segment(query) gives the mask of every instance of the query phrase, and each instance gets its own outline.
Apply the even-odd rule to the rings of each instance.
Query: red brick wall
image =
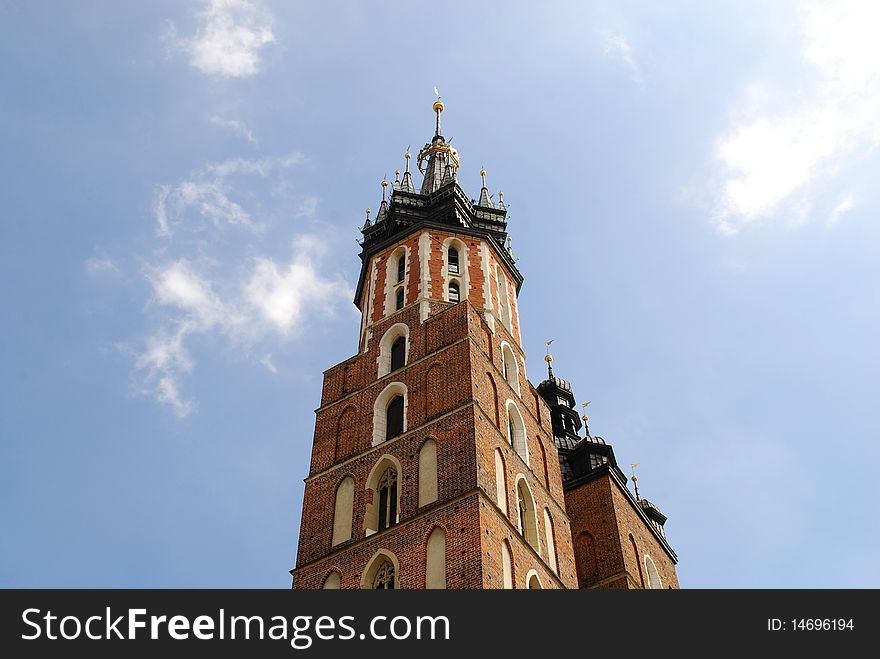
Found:
[[[566,508],[570,519],[574,554],[577,560],[578,587],[642,588],[643,579],[647,582],[642,556],[649,554],[657,567],[664,588],[671,586],[677,588],[678,584],[673,561],[615,481],[607,474],[594,480],[571,489],[565,493]],[[629,535],[634,537],[640,556],[636,558]]]

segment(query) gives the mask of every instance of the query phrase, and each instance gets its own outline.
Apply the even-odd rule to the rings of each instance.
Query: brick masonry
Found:
[[[597,585],[601,579],[581,580],[571,530],[575,525],[599,538],[602,568],[596,574],[617,578],[620,586],[634,570],[614,540],[615,522],[647,547],[652,536],[634,510],[628,518],[624,500],[618,501],[611,488],[592,487],[581,492],[564,494],[556,448],[552,439],[549,409],[525,377],[524,358],[520,343],[514,280],[508,272],[508,297],[511,309],[510,330],[493,318],[499,304],[496,264],[504,264],[481,239],[439,231],[415,232],[373,257],[362,303],[364,318],[359,354],[327,370],[316,420],[310,472],[306,482],[296,568],[292,571],[294,588],[320,588],[331,571],[339,572],[341,588],[359,588],[370,560],[380,549],[393,554],[397,561],[397,588],[425,588],[427,538],[437,526],[446,536],[446,576],[448,588],[500,588],[502,584],[502,542],[510,543],[515,588],[525,588],[527,575],[534,570],[544,588],[572,588]],[[373,494],[366,482],[377,463],[386,455],[398,461],[399,523],[367,536],[365,516]],[[406,429],[402,435],[373,446],[374,402],[392,381],[406,385]],[[444,301],[446,276],[443,242],[453,235],[467,247],[467,288],[459,305]],[[378,378],[380,338],[397,322],[409,327],[407,364],[393,373]],[[346,476],[355,480],[351,539],[332,546],[336,489]],[[419,451],[429,438],[437,443],[438,500],[419,507]],[[389,262],[403,245],[407,248],[406,306],[398,312],[385,299],[394,290],[385,280]],[[534,499],[538,541],[534,549],[518,529],[516,482],[522,477]],[[514,402],[525,424],[528,464],[508,441],[506,400]],[[501,342],[509,343],[519,365],[518,393],[504,377]],[[500,450],[504,461],[507,514],[499,507],[495,469],[495,450]],[[661,568],[660,553],[650,549],[664,583],[674,583],[674,566]],[[551,563],[543,511],[551,517],[556,564]],[[423,234],[427,234],[427,267],[420,261],[425,255]],[[597,513],[602,521],[582,521]]]

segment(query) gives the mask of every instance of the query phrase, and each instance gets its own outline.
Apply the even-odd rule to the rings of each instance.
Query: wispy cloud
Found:
[[[196,14],[198,26],[193,36],[177,38],[175,25],[171,25],[170,39],[187,54],[190,64],[204,73],[237,78],[251,76],[260,71],[262,49],[275,41],[272,25],[272,17],[267,10],[252,0],[204,0],[202,9]]]
[[[304,156],[298,152],[281,156],[273,156],[256,159],[233,158],[217,162],[208,163],[196,171],[188,178],[173,185],[165,184],[157,186],[154,194],[153,205],[157,236],[170,237],[179,225],[188,224],[190,229],[203,229],[206,221],[217,227],[229,225],[257,231],[261,228],[241,204],[233,200],[235,191],[228,178],[238,176],[255,176],[266,177],[276,170],[288,168],[305,161]]]
[[[117,264],[110,258],[102,254],[97,254],[87,259],[84,263],[84,267],[87,273],[94,277],[118,277],[122,275],[122,272]]]
[[[279,372],[269,355],[253,356],[259,348],[286,342],[306,325],[305,309],[332,314],[338,305],[352,296],[351,288],[338,276],[330,277],[323,274],[313,254],[294,244],[288,258],[280,261],[263,256],[247,259],[232,271],[205,260],[198,264],[184,258],[165,263],[153,269],[148,276],[153,293],[151,304],[157,306],[161,327],[147,338],[144,350],[136,355],[136,370],[143,375],[143,391],[162,403],[169,404],[177,415],[183,417],[192,411],[194,403],[181,395],[181,379],[195,368],[187,346],[200,338],[223,337],[231,347],[252,358],[273,373]]]
[[[620,62],[627,70],[631,80],[639,85],[643,85],[643,80],[642,73],[634,54],[633,49],[626,36],[620,33],[604,30],[600,34],[602,40],[603,56],[608,59],[614,60]]]
[[[814,4],[801,14],[802,54],[807,82],[794,89],[787,88],[785,80],[772,84],[753,85],[731,125],[715,142],[714,169],[709,192],[713,220],[721,233],[734,234],[749,224],[786,215],[790,217],[808,214],[818,196],[839,173],[880,143],[880,43],[873,28],[880,23],[880,4],[868,1]],[[844,208],[832,216],[837,218],[849,208]]]
[[[242,122],[232,119],[227,119],[214,115],[208,118],[209,122],[214,125],[228,130],[237,136],[242,138],[255,146],[258,146],[258,141],[253,132]]]
[[[297,336],[314,318],[335,313],[339,305],[350,299],[354,293],[339,275],[325,272],[325,257],[334,232],[317,215],[318,198],[308,195],[287,201],[281,213],[290,218],[290,207],[302,223],[294,235],[262,214],[258,183],[269,187],[292,166],[305,160],[301,153],[251,159],[235,158],[203,165],[182,182],[157,186],[153,209],[160,244],[143,266],[151,297],[145,309],[151,328],[141,348],[127,348],[133,355],[138,390],[169,406],[181,418],[195,410],[195,402],[186,396],[184,382],[196,366],[189,350],[200,342],[222,339],[229,349],[275,374],[279,370],[270,354]],[[286,254],[278,255],[278,242],[290,244]],[[229,235],[230,225],[245,230]]]
[[[854,200],[852,196],[847,195],[836,205],[830,214],[827,223],[829,226],[837,223],[843,215],[853,209],[854,205]]]

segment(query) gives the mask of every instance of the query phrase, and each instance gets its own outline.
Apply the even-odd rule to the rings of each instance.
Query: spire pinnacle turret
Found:
[[[425,175],[420,192],[423,196],[432,193],[442,185],[454,180],[456,171],[460,165],[457,151],[442,137],[440,122],[440,115],[445,108],[435,87],[438,98],[433,107],[436,117],[435,134],[431,142],[426,144],[419,152],[417,162],[419,170]]]
[[[412,181],[412,176],[410,170],[410,161],[411,155],[408,145],[405,155],[406,164],[403,179],[400,185],[400,189],[405,192],[414,193],[415,191]]]
[[[371,209],[367,207],[366,212],[366,219],[364,224],[362,228],[361,229],[362,232],[369,228],[371,226],[370,215]]]
[[[488,192],[486,181],[486,171],[483,167],[480,172],[481,177],[482,181],[482,186],[479,200],[477,205],[488,207],[495,207]]]

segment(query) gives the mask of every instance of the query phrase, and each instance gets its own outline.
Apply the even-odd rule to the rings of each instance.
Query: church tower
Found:
[[[358,354],[326,371],[316,423],[310,470],[306,480],[296,567],[291,571],[294,588],[571,588],[608,584],[580,580],[563,479],[583,488],[584,482],[573,475],[583,464],[563,456],[583,454],[576,431],[581,421],[551,402],[528,382],[516,298],[523,280],[510,250],[502,192],[495,203],[487,188],[485,170],[478,200],[468,198],[458,181],[459,155],[441,133],[443,102],[437,97],[433,138],[418,153],[415,164],[424,177],[418,190],[414,183],[409,152],[402,178],[398,172],[392,185],[383,180],[383,199],[373,220],[368,209],[362,232],[361,270],[354,300],[361,314]],[[602,529],[579,529],[593,535],[594,553],[604,551]],[[564,443],[559,419],[569,420],[572,434]]]

